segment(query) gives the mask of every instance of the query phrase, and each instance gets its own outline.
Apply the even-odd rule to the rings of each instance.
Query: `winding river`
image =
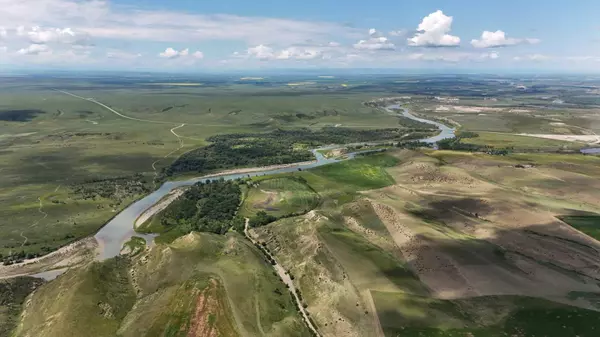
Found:
[[[350,153],[344,159],[327,158],[317,151],[335,148],[341,145],[331,145],[312,150],[316,161],[306,164],[292,165],[284,168],[268,169],[247,173],[226,174],[207,177],[200,177],[187,180],[165,182],[160,188],[149,195],[132,204],[116,216],[94,236],[101,247],[98,259],[102,260],[118,256],[124,243],[134,236],[143,237],[150,244],[155,236],[139,234],[134,231],[134,224],[137,218],[175,188],[192,185],[199,182],[217,179],[233,180],[238,178],[286,173],[313,168],[337,162],[354,158],[357,153]],[[444,139],[453,138],[455,130],[443,124],[433,121],[416,117],[409,113],[407,109],[397,105],[391,105],[384,108],[391,113],[396,113],[395,110],[403,110],[402,116],[421,122],[434,125],[440,129],[442,133],[419,141],[430,143],[434,143]]]

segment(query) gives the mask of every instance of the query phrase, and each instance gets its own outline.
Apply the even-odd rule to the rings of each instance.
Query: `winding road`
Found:
[[[309,329],[317,336],[321,336],[316,328],[310,319],[308,314],[301,301],[297,294],[297,290],[290,276],[285,270],[269,252],[264,252],[267,254],[276,262],[273,267],[280,278],[289,289],[293,295],[293,298],[296,303],[305,322]],[[247,239],[251,241],[253,244],[258,245],[258,243],[250,236],[248,231],[249,227],[249,218],[245,218],[245,224],[244,233]]]

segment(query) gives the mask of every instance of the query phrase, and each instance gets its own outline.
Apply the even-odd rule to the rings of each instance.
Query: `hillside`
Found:
[[[259,251],[238,234],[218,235],[193,233],[180,238],[169,245],[158,245],[133,257],[124,257],[93,263],[83,268],[72,270],[38,289],[25,309],[15,336],[87,336],[91,330],[97,336],[310,336],[299,316],[283,283],[275,276]]]

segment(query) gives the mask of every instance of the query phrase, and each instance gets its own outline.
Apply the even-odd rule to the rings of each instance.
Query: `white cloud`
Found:
[[[474,39],[470,43],[476,48],[488,48],[503,47],[520,44],[535,44],[540,42],[540,39],[529,38],[525,38],[521,39],[517,38],[507,38],[504,31],[498,30],[494,32],[488,31],[484,31],[481,36],[480,40]]]
[[[0,27],[0,39],[6,38],[8,34],[6,29],[4,27]]]
[[[169,59],[186,58],[189,56],[191,56],[197,59],[202,59],[204,56],[203,52],[197,51],[190,55],[190,51],[189,48],[181,49],[183,50],[178,51],[173,48],[169,47],[163,52],[159,53],[159,57]]]
[[[488,53],[484,53],[480,54],[480,58],[483,60],[490,59],[490,60],[494,60],[499,58],[499,54],[496,52],[490,52]]]
[[[255,58],[263,61],[274,60],[311,60],[325,57],[322,51],[315,47],[308,47],[292,46],[278,51],[268,46],[263,45],[259,45],[247,49],[245,56]],[[235,58],[236,57],[244,56],[239,53],[234,53]]]
[[[407,59],[415,61],[440,62],[456,63],[463,62],[480,62],[497,60],[500,56],[498,52],[481,53],[455,52],[436,52],[432,53],[414,53],[409,55]]]
[[[254,57],[258,59],[263,60],[273,59],[275,55],[274,52],[273,48],[266,46],[261,44],[257,46],[253,47],[247,49],[247,55]]]
[[[325,43],[336,37],[347,37],[358,30],[338,23],[302,20],[220,14],[207,15],[173,10],[150,10],[144,8],[144,1],[140,5],[120,6],[114,1],[96,0],[0,0],[0,17],[4,26],[11,27],[24,26],[71,27],[74,32],[86,32],[95,39],[101,38],[139,41],[143,40],[169,42],[185,42],[205,40],[226,40],[243,41],[251,45],[284,43],[297,44],[309,40],[319,41]]]
[[[389,41],[386,37],[380,37],[376,38],[371,38],[368,40],[361,40],[357,42],[357,43],[353,45],[355,49],[370,50],[391,50],[395,49],[395,45]]]
[[[396,31],[391,31],[389,32],[389,36],[396,37],[405,37],[407,36],[409,32],[406,30],[394,30]]]
[[[365,40],[361,40],[354,44],[353,47],[360,50],[391,50],[395,49],[395,45],[387,38],[378,33],[375,29],[369,29],[369,39]]]
[[[5,46],[0,46],[0,53],[6,53],[8,50],[9,49]]]
[[[159,56],[163,58],[174,58],[179,56],[179,52],[174,49],[169,47],[165,51],[160,53]]]
[[[424,18],[417,28],[417,32],[414,37],[408,39],[408,44],[412,46],[425,47],[452,47],[460,45],[460,38],[449,34],[453,20],[453,17],[444,15],[444,14],[440,9],[435,12],[430,14]]]
[[[540,54],[527,54],[529,55],[518,56],[514,57],[513,60],[518,61],[531,61],[538,62],[545,61],[551,59],[551,57],[546,55]]]
[[[136,59],[142,57],[142,54],[138,53],[134,53],[125,51],[117,50],[111,50],[106,53],[106,57],[109,58],[114,59],[129,60]]]
[[[78,45],[89,45],[89,35],[81,32],[77,32],[69,28],[59,29],[61,28],[44,28],[37,26],[32,27],[28,32],[25,27],[19,26],[17,29],[17,35],[22,36],[27,36],[30,42],[36,44],[58,43]]]
[[[31,44],[31,45],[25,48],[20,49],[17,53],[21,55],[37,55],[45,53],[50,53],[51,51],[47,45],[41,44]]]
[[[328,45],[330,47],[340,47],[341,45],[340,43],[336,42],[329,42]]]

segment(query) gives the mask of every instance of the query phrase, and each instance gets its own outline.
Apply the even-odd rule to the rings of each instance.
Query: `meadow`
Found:
[[[306,87],[292,89],[275,84],[267,86],[220,78],[200,86],[165,85],[166,81],[155,83],[145,77],[131,79],[95,78],[8,78],[1,84],[0,105],[0,142],[2,146],[0,167],[3,177],[0,187],[0,216],[11,221],[1,221],[0,254],[20,259],[46,253],[75,240],[92,234],[127,205],[155,188],[154,180],[162,170],[187,151],[207,145],[206,138],[216,135],[244,132],[263,132],[284,128],[309,127],[314,129],[341,124],[348,127],[377,128],[400,125],[398,120],[380,110],[362,106],[360,101],[368,95],[354,96],[341,86],[330,92],[322,88]],[[95,103],[59,92],[54,89],[67,91],[84,98],[92,97],[133,119],[124,118]],[[127,181],[139,181],[139,188],[129,189]],[[77,191],[87,191],[85,196]]]
[[[552,151],[558,148],[576,150],[580,144],[513,136],[514,132],[587,134],[600,128],[595,116],[597,111],[585,89],[578,86],[577,81],[567,79],[555,81],[549,86],[535,79],[482,76],[348,75],[325,78],[309,75],[274,75],[258,78],[241,75],[206,75],[186,76],[135,74],[120,76],[109,74],[59,75],[4,77],[0,89],[0,142],[2,146],[0,167],[3,177],[0,187],[0,215],[9,221],[0,222],[0,254],[18,259],[43,254],[94,232],[126,206],[156,187],[156,178],[183,154],[207,145],[211,136],[241,133],[257,133],[304,128],[319,132],[325,128],[375,129],[392,128],[405,129],[409,137],[415,122],[395,117],[365,102],[384,97],[403,97],[400,101],[417,114],[432,118],[445,118],[458,122],[463,130],[481,132],[481,138],[468,141],[496,145],[509,144],[513,147],[526,150]],[[436,109],[441,105],[476,108],[499,108],[497,112],[469,113]],[[553,106],[547,97],[556,97],[566,102],[560,106]],[[458,97],[460,103],[445,103],[437,98]],[[510,83],[517,81],[527,86],[527,90],[518,89]],[[130,186],[122,179],[136,181],[137,188]],[[294,149],[306,149],[307,144],[294,144]],[[76,191],[87,191],[84,197]]]

